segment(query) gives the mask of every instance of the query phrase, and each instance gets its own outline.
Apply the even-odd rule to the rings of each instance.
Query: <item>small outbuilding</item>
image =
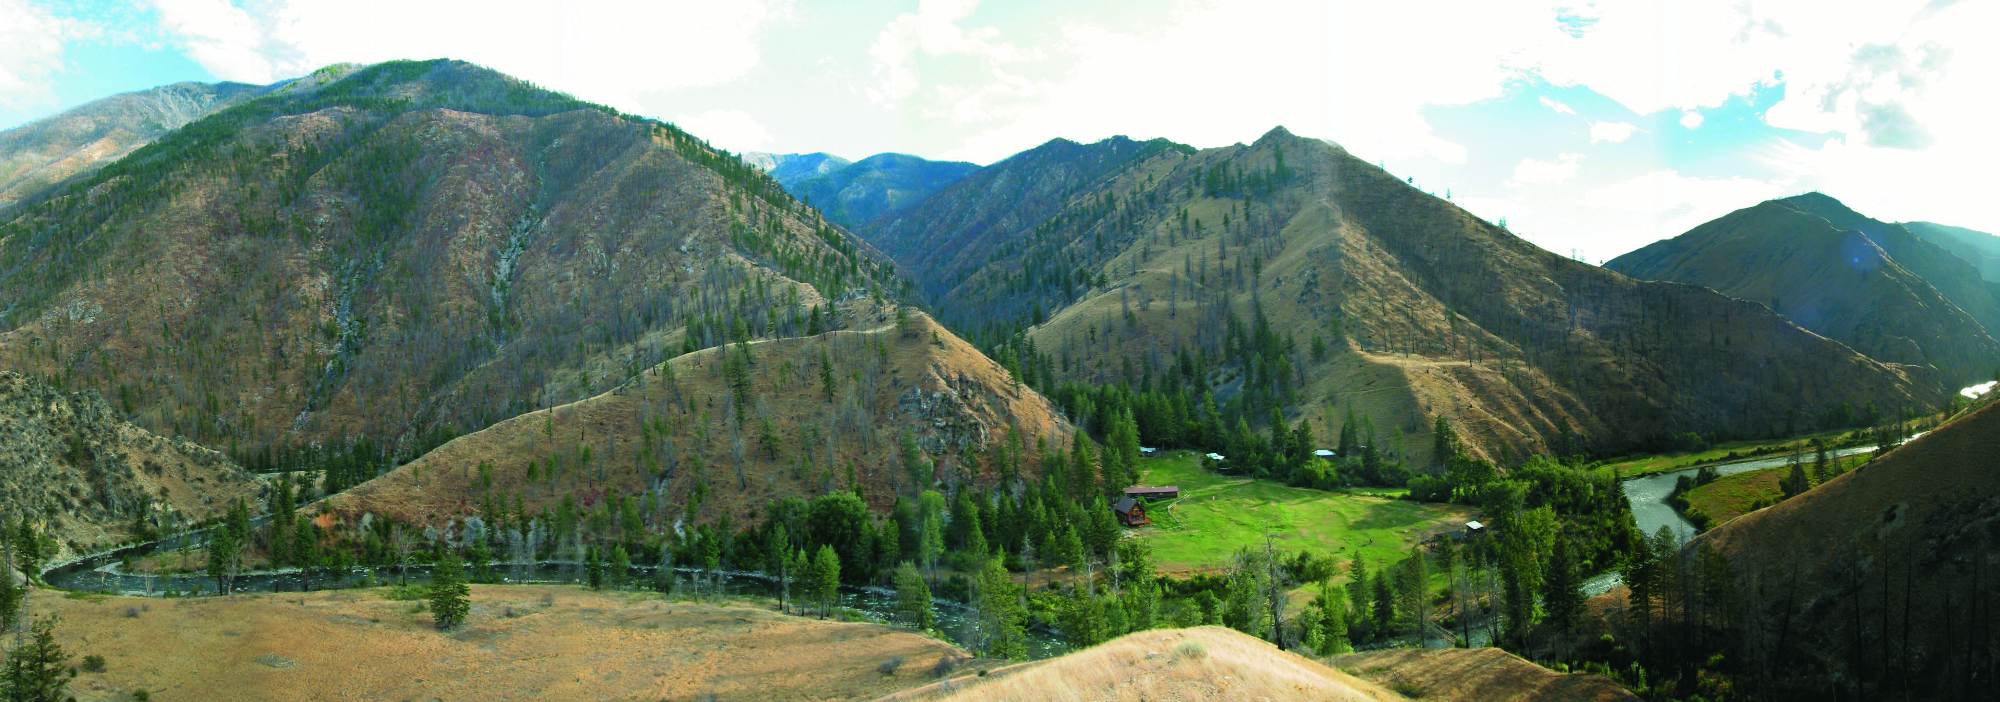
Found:
[[[1469,521],[1464,524],[1464,533],[1467,538],[1475,538],[1484,535],[1487,531],[1487,527],[1477,520]]]
[[[1168,499],[1174,499],[1180,497],[1180,492],[1177,486],[1134,486],[1124,489],[1123,494],[1127,497],[1144,501]]]
[[[1158,453],[1158,449],[1153,447],[1146,447],[1142,446],[1139,450],[1142,457],[1148,457],[1146,458],[1155,457]]]
[[[1143,503],[1127,495],[1113,504],[1113,509],[1121,524],[1127,527],[1135,527],[1149,525],[1150,521],[1146,515]]]
[[[1334,459],[1338,455],[1335,451],[1327,449],[1318,449],[1313,452],[1315,457],[1328,460]]]

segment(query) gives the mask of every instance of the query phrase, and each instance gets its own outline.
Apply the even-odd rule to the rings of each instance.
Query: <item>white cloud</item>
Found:
[[[23,0],[0,0],[0,106],[21,108],[46,104],[53,100],[52,85],[53,75],[62,68],[65,37],[78,31],[75,24],[54,16]]]
[[[739,110],[715,109],[687,115],[670,120],[678,126],[714,144],[733,151],[763,151],[772,148],[774,140],[768,129],[758,120],[749,114]]]
[[[1628,240],[1632,248],[1654,240],[1677,236],[1698,225],[1727,213],[1765,200],[1798,193],[1797,185],[1787,182],[1776,182],[1737,177],[1723,178],[1690,177],[1671,170],[1656,170],[1623,180],[1585,190],[1574,204],[1578,217],[1622,220],[1624,225],[1614,231]]]
[[[370,63],[393,59],[449,57],[473,62],[549,87],[626,110],[641,111],[647,96],[678,89],[716,85],[743,77],[759,62],[759,34],[767,23],[784,14],[787,8],[763,2],[582,2],[557,4],[502,0],[481,3],[372,0],[280,0],[252,5],[248,12],[223,0],[158,0],[163,30],[197,62],[222,79],[267,82],[303,74],[325,65],[344,62]]]
[[[1621,143],[1629,139],[1637,130],[1636,125],[1626,122],[1594,122],[1590,125],[1589,138],[1591,143]]]
[[[190,58],[223,80],[265,83],[284,77],[276,60],[270,55],[266,40],[267,30],[249,13],[225,0],[155,0],[154,5],[159,15],[161,28],[175,38]]]
[[[1572,115],[1576,114],[1575,110],[1568,105],[1545,96],[1539,98],[1540,104],[1559,114]]]
[[[1690,130],[1698,129],[1704,123],[1704,116],[1697,111],[1693,110],[1685,110],[1679,118],[1678,123],[1684,128]]]
[[[1524,159],[1518,163],[1508,184],[1514,187],[1529,185],[1553,185],[1566,182],[1575,177],[1582,163],[1583,155],[1575,153],[1562,153],[1553,162],[1531,158]]]

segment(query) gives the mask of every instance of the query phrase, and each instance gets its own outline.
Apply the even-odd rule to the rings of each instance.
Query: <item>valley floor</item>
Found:
[[[83,672],[71,684],[71,692],[82,702],[128,700],[142,688],[152,700],[463,700],[615,699],[666,700],[715,699],[800,700],[871,698],[930,682],[939,659],[966,660],[964,652],[944,642],[890,627],[788,616],[751,604],[686,602],[638,592],[594,592],[571,586],[473,586],[469,624],[450,634],[435,631],[416,601],[391,599],[389,588],[178,599],[83,596],[42,589],[31,594],[28,608],[36,615],[59,613],[58,638],[77,666],[87,654],[104,657],[104,672]],[[903,661],[891,675],[880,671],[891,658]]]
[[[1432,535],[1459,528],[1474,512],[1462,506],[1423,503],[1400,499],[1402,490],[1370,489],[1327,491],[1293,487],[1277,482],[1219,474],[1202,468],[1194,454],[1178,452],[1141,461],[1142,481],[1147,485],[1174,485],[1181,489],[1182,498],[1147,505],[1152,525],[1135,531],[1152,549],[1160,570],[1167,574],[1226,570],[1238,548],[1262,548],[1267,530],[1274,535],[1276,547],[1288,555],[1301,549],[1336,558],[1343,565],[1358,555],[1374,566],[1400,560],[1408,555],[1411,545]]]

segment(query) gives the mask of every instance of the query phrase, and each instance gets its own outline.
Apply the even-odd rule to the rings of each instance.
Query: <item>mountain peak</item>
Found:
[[[1269,130],[1257,140],[1258,144],[1274,141],[1289,141],[1299,138],[1282,125],[1278,125]]]

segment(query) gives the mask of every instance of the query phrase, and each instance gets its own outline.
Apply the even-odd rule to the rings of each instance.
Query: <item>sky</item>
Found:
[[[733,151],[832,152],[852,159],[887,151],[988,164],[1053,138],[1162,137],[1203,148],[1250,141],[1275,126],[1333,142],[1552,251],[1596,263],[1765,199],[1819,189],[1878,219],[1936,221],[2000,233],[2000,208],[1987,206],[1983,175],[2000,146],[1990,109],[2000,77],[2000,44],[1985,36],[2000,25],[2000,0],[1632,0],[1623,2],[1255,0],[771,0],[608,2],[301,0],[0,0],[0,128],[9,128],[110,94],[184,80],[270,83],[334,63],[444,57],[468,60],[592,101],[667,120]]]

